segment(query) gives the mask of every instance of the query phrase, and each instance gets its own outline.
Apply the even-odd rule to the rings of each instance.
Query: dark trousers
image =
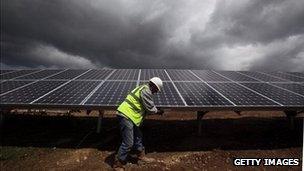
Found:
[[[117,115],[119,121],[120,127],[120,131],[122,138],[122,142],[119,148],[117,158],[122,161],[126,161],[128,154],[131,150],[132,148],[136,150],[140,151],[144,150],[142,139],[143,136],[141,131],[140,128],[135,125],[131,120],[119,115]]]

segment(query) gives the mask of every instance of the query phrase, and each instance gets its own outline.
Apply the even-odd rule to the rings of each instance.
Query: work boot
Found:
[[[118,160],[120,159],[115,158],[114,164],[113,165],[113,169],[116,171],[124,171],[125,169],[124,168],[125,162]]]
[[[149,163],[157,161],[153,158],[150,158],[145,155],[145,150],[141,150],[143,151],[138,151],[137,156],[139,162],[144,162]]]

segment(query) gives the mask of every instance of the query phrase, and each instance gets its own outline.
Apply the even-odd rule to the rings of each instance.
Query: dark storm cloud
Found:
[[[175,0],[169,1],[126,1],[120,0],[108,1],[52,0],[27,0],[23,1],[13,0],[4,0],[1,5],[1,49],[3,49],[1,56],[1,63],[14,66],[39,67],[58,67],[87,68],[98,67],[129,68],[197,68],[220,69],[266,69],[273,65],[275,70],[290,70],[303,71],[304,59],[303,47],[304,9],[304,2],[300,0],[270,0],[240,1],[198,1],[194,0],[190,1]]]

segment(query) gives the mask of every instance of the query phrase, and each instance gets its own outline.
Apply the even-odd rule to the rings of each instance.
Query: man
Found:
[[[136,151],[137,156],[139,160],[146,161],[152,160],[146,157],[145,156],[145,151],[142,140],[143,135],[139,127],[142,123],[147,113],[148,114],[158,114],[162,115],[164,111],[155,107],[153,100],[152,95],[160,91],[163,86],[162,80],[158,77],[154,77],[149,80],[149,83],[137,87],[129,93],[124,101],[120,105],[117,110],[117,116],[119,120],[121,136],[122,136],[122,142],[119,148],[118,153],[113,166],[115,168],[123,168],[127,161],[127,157],[132,148]]]

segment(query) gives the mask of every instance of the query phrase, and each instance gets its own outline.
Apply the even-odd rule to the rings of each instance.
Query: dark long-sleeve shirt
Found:
[[[153,114],[157,113],[158,110],[155,105],[152,97],[153,95],[150,89],[148,88],[144,89],[143,89],[141,93],[141,98],[142,104],[146,112],[146,114]]]

